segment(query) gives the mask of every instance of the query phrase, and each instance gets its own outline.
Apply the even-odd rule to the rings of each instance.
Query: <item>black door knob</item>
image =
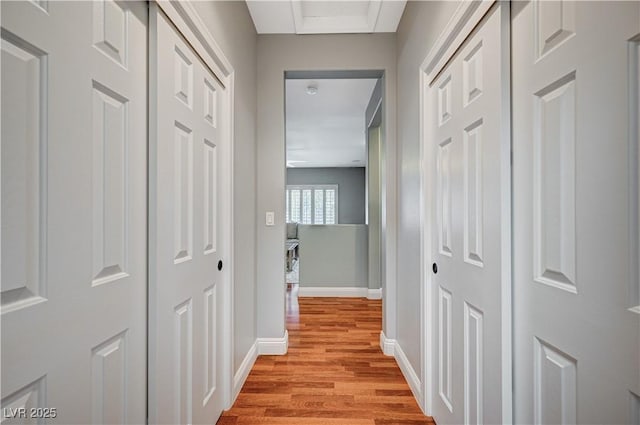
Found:
[[[437,274],[438,270],[438,267],[436,263],[433,263],[432,265],[432,269],[434,274]]]
[[[222,260],[219,260],[217,265],[217,269],[220,271],[221,271],[223,267],[223,263]]]

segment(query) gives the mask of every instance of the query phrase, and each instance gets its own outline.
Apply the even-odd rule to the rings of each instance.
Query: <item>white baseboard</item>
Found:
[[[380,336],[380,346],[382,351],[384,355],[389,356],[394,356],[394,352],[395,346],[396,341],[392,339],[387,338],[383,331],[381,331]]]
[[[369,299],[373,299],[377,300],[378,299],[382,299],[382,289],[380,288],[376,289],[368,289],[367,298]]]
[[[300,286],[298,289],[298,296],[303,297],[352,297],[374,299],[382,299],[382,289],[371,289],[364,287],[306,287]]]
[[[422,406],[422,392],[420,379],[402,349],[397,340],[393,339],[387,338],[383,331],[380,334],[380,346],[383,352],[387,356],[393,356],[401,370],[419,406]]]
[[[419,406],[423,406],[421,382],[419,378],[396,339],[394,346],[394,356]]]
[[[257,338],[256,340],[249,350],[235,374],[233,381],[233,395],[231,405],[233,405],[256,361],[259,355],[282,355],[287,353],[288,347],[288,333],[285,329],[285,335],[281,338]]]
[[[280,338],[257,338],[256,344],[257,346],[257,355],[283,355],[287,353],[288,349],[288,331],[285,330],[284,336]]]
[[[258,342],[256,341],[251,347],[242,362],[234,376],[234,380],[233,395],[231,405],[233,405],[253,366],[258,356]]]

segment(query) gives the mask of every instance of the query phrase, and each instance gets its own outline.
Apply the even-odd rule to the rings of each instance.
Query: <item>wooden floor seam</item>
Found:
[[[220,417],[218,425],[270,424],[275,425],[409,425],[434,424],[433,420],[422,413],[394,358],[383,355],[379,345],[382,317],[382,301],[363,298],[298,298],[296,287],[287,292],[287,327],[289,335],[289,352],[282,356],[260,356],[255,363],[234,405]]]

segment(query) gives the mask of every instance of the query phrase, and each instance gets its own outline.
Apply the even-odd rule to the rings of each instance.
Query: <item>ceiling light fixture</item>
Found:
[[[311,82],[306,88],[306,93],[310,95],[314,95],[317,94],[318,90],[318,84],[315,82]]]

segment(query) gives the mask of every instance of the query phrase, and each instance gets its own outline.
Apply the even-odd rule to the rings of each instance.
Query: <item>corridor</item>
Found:
[[[640,1],[353,0],[0,0],[0,423],[5,424],[369,424],[640,424]]]
[[[287,326],[289,334],[289,350],[286,356],[263,356],[259,357],[232,409],[223,414],[217,425],[238,424],[327,424],[374,425],[408,424],[427,424],[433,422],[422,414],[395,360],[382,354],[379,344],[382,312],[382,301],[362,298],[298,298],[296,286],[287,292]]]

